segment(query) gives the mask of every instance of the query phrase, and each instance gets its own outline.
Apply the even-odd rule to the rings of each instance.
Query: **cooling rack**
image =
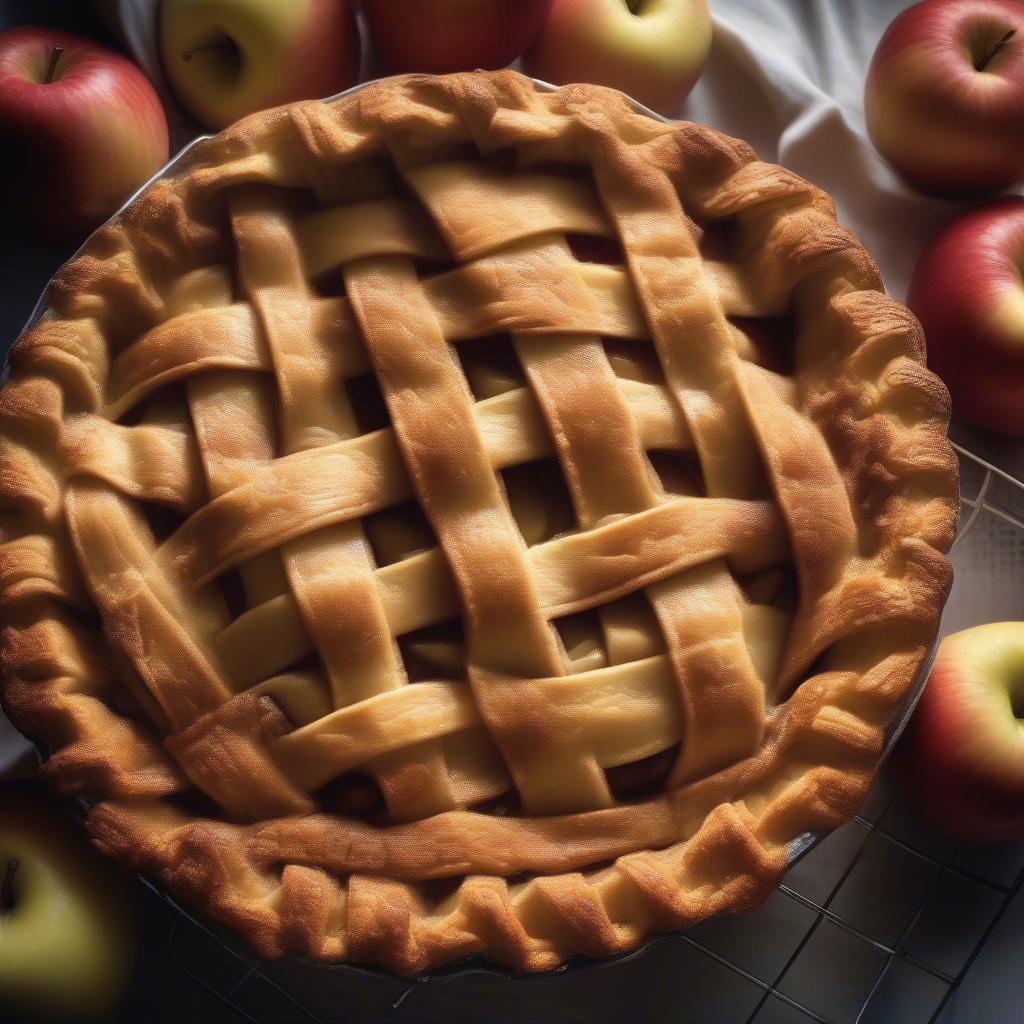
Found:
[[[1024,844],[978,847],[955,843],[916,820],[900,798],[891,762],[859,815],[804,854],[762,908],[747,917],[714,919],[685,932],[658,937],[636,954],[604,963],[576,962],[563,971],[534,978],[515,978],[484,968],[455,969],[411,982],[356,967],[325,968],[291,959],[268,965],[251,956],[228,934],[183,912],[177,917],[168,941],[168,953],[177,966],[218,996],[240,1019],[260,1024],[425,1024],[466,1021],[606,1024],[657,1022],[688,1024],[956,1024],[960,1021],[1017,1019],[1012,1007],[990,1018],[958,1015],[958,999],[969,990],[990,985],[992,973],[1014,969],[998,953],[1024,940],[1024,925],[1007,912],[1024,886]],[[943,635],[985,621],[1024,617],[1024,485],[1013,474],[958,444],[961,467],[961,525],[951,555],[958,576],[943,622]]]

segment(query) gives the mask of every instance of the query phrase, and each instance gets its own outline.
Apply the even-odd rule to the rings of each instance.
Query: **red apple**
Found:
[[[940,194],[972,193],[1003,189],[1024,179],[1024,4],[1019,0],[923,0],[900,14],[884,33],[871,62],[865,89],[865,109],[868,132],[879,153],[911,184],[925,192]]]
[[[24,1020],[58,1022],[110,1021],[133,965],[135,945],[134,891],[128,879],[88,845],[81,830],[75,828],[41,784],[0,782],[0,1019],[11,1024]]]
[[[971,841],[1024,840],[1024,622],[1003,622],[977,626],[943,639],[924,692],[900,746],[908,792],[925,816],[956,838]]]
[[[345,0],[162,0],[159,12],[161,57],[164,71],[178,100],[191,114],[208,127],[218,129],[251,112],[298,100],[327,97],[343,90],[357,82],[360,65],[360,40],[352,2]]]
[[[590,82],[617,88],[654,110],[669,113],[679,105],[698,79],[710,49],[712,27],[706,0],[554,0],[550,17],[524,58],[524,66],[531,75],[552,83]]]
[[[364,11],[372,42],[390,71],[444,73],[481,68],[494,69],[504,67],[518,57],[536,35],[548,14],[552,0],[364,0]]]
[[[25,26],[0,32],[0,135],[4,143],[4,157],[0,171],[0,186],[12,218],[40,234],[59,239],[76,238],[106,218],[133,192],[168,160],[167,122],[157,96],[142,72],[124,57],[93,42],[51,29]]]
[[[926,246],[913,273],[907,303],[925,328],[929,365],[948,384],[955,413],[993,431],[1024,438],[1024,214],[1024,197],[1006,197],[964,214],[944,227]]]

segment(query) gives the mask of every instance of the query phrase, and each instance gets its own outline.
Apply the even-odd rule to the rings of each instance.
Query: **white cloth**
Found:
[[[715,28],[711,57],[697,86],[675,115],[700,122],[749,141],[763,159],[787,166],[834,195],[841,220],[863,240],[878,261],[890,293],[902,300],[917,254],[932,231],[963,208],[956,203],[922,197],[900,183],[873,150],[865,134],[862,99],[863,84],[871,54],[885,27],[911,0],[710,0]],[[196,129],[181,111],[175,109],[163,80],[156,43],[156,0],[116,0],[106,5],[115,28],[168,104],[173,143],[181,146]],[[0,775],[23,753],[0,717]]]
[[[875,152],[867,138],[863,110],[863,85],[872,54],[886,26],[912,0],[710,0],[715,26],[712,54],[697,87],[676,114],[750,141],[761,158],[784,165],[833,194],[841,222],[853,230],[875,256],[889,292],[902,301],[919,251],[935,229],[968,205],[921,196],[901,183]]]

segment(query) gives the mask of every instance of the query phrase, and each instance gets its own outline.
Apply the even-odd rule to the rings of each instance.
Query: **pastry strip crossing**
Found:
[[[385,80],[333,103],[303,103],[258,115],[199,145],[175,177],[158,181],[56,276],[45,316],[14,346],[10,379],[0,389],[0,691],[13,718],[54,750],[46,769],[58,785],[93,802],[87,824],[97,844],[243,932],[262,954],[365,961],[412,973],[481,952],[528,971],[553,967],[577,951],[605,955],[635,947],[648,933],[755,906],[781,877],[794,838],[847,820],[868,788],[884,739],[932,640],[947,587],[956,502],[955,460],[943,434],[948,399],[924,366],[919,326],[883,293],[871,257],[837,222],[830,199],[788,171],[759,162],[747,146],[696,125],[655,123],[610,91],[581,85],[546,93],[512,72]]]

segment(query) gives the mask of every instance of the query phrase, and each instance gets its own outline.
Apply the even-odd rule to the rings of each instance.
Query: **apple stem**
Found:
[[[15,875],[20,865],[19,861],[15,858],[10,858],[7,863],[2,886],[0,886],[0,912],[9,910],[14,905],[13,892],[13,884]]]
[[[57,64],[64,51],[63,46],[55,46],[52,50],[44,84],[50,84],[53,82]]]
[[[211,42],[186,51],[181,54],[184,61],[191,61],[196,53],[212,50],[224,49],[226,45],[222,42]]]
[[[1016,34],[1016,29],[1010,29],[998,40],[993,45],[976,66],[976,70],[980,72],[985,70],[995,57]]]

